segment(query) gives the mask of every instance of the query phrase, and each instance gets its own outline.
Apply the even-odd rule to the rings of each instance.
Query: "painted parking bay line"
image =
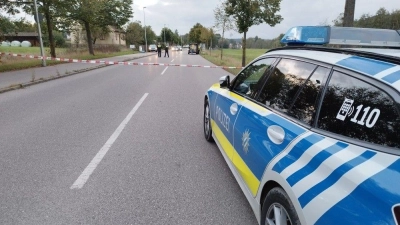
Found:
[[[99,151],[82,173],[73,184],[70,188],[71,189],[81,189],[87,181],[88,180],[90,176],[99,164],[108,151],[119,136],[132,117],[144,101],[148,95],[148,93],[145,93],[139,101],[130,112],[127,116],[118,127]]]

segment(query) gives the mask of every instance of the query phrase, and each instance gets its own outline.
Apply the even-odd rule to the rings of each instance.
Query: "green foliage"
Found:
[[[89,49],[89,54],[94,54],[93,49],[92,36],[91,32],[94,27],[104,31],[109,26],[113,26],[117,28],[121,28],[125,23],[127,23],[132,16],[132,0],[72,0],[68,1],[64,1],[60,6],[59,4],[58,10],[61,14],[61,16],[67,19],[72,23],[77,22],[83,27],[85,28],[87,35],[87,41]]]
[[[53,35],[55,43],[55,47],[60,48],[65,48],[66,46],[66,42],[64,37],[62,33],[57,31],[53,31]],[[48,35],[48,33],[46,33],[42,36],[43,38],[43,44],[45,47],[49,47],[50,45]]]
[[[389,12],[384,8],[380,8],[376,13],[375,15],[364,14],[357,20],[355,20],[355,26],[358,27],[373,28],[392,29],[396,29],[396,30],[400,29],[400,10],[396,10],[391,13]]]
[[[232,16],[236,24],[237,29],[239,33],[247,32],[250,27],[254,25],[258,25],[265,22],[271,26],[274,26],[282,21],[283,19],[280,15],[276,14],[280,9],[281,0],[227,0],[225,3],[225,11],[227,16]]]
[[[58,48],[62,48],[66,47],[66,42],[64,37],[62,33],[61,32],[53,31],[54,38],[55,42],[55,46]]]
[[[36,32],[37,30],[36,26],[27,21],[25,18],[23,18],[13,21],[14,27],[15,25],[15,30],[18,32]]]
[[[359,19],[355,19],[354,24],[355,27],[371,28],[392,29],[399,30],[400,28],[400,10],[394,10],[391,12],[382,7],[383,8],[378,9],[375,15],[366,14],[362,14]],[[341,13],[336,19],[332,21],[334,26],[343,26],[343,13]]]
[[[0,40],[3,39],[4,35],[14,32],[15,32],[15,26],[10,19],[7,18],[1,15],[0,16]]]
[[[129,23],[126,29],[126,42],[128,46],[132,44],[137,45],[145,45],[145,30],[142,26],[139,20],[135,22],[133,22]],[[146,31],[147,45],[152,44],[154,43],[155,35],[150,26],[146,26]]]
[[[246,50],[246,34],[249,28],[254,25],[258,25],[265,22],[271,26],[274,26],[279,23],[284,19],[279,15],[277,13],[280,9],[281,0],[226,0],[225,5],[225,12],[227,16],[232,16],[236,24],[237,31],[240,33],[244,33],[242,47],[243,47],[242,62],[242,66],[245,66]]]
[[[177,30],[176,29],[174,33],[171,29],[165,27],[165,28],[162,29],[160,33],[160,37],[163,43],[164,41],[164,37],[165,37],[165,42],[169,44],[175,44],[180,42],[180,38]],[[164,36],[164,32],[165,32],[165,36]]]
[[[197,23],[190,29],[188,39],[189,37],[189,42],[200,43],[201,41],[201,34],[203,30],[204,32],[205,27],[204,27],[199,23]]]

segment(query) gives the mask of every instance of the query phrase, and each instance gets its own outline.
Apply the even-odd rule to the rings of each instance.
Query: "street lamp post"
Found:
[[[43,43],[41,30],[39,18],[37,6],[37,4],[36,0],[34,0],[35,13],[38,27],[38,31],[40,46],[41,53],[42,59],[42,66],[45,67],[46,65],[46,61],[45,59]]]
[[[144,16],[144,21],[145,35],[145,52],[147,52],[148,46],[147,48],[147,43],[146,30],[145,17],[145,13],[144,9],[147,7],[143,7]]]

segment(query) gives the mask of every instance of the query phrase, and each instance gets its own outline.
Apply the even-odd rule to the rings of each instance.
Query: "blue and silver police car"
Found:
[[[205,138],[216,143],[249,202],[260,224],[278,225],[289,224],[319,224],[324,225],[353,224],[400,225],[400,49],[400,37],[398,31],[376,29],[325,27],[305,27],[291,28],[282,40],[286,47],[271,50],[251,62],[231,81],[228,75],[223,77],[206,92],[204,103],[204,130]],[[332,48],[338,45],[347,48]]]

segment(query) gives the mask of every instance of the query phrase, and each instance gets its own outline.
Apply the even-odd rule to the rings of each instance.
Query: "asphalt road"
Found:
[[[151,66],[110,66],[107,67],[1,94],[0,103],[0,224],[195,224],[257,224],[254,214],[215,144],[208,143],[203,136],[203,97],[208,87],[227,73],[221,69]],[[140,62],[149,62],[211,65],[199,55],[188,55],[184,52],[170,52],[170,58],[153,56],[136,60]]]

